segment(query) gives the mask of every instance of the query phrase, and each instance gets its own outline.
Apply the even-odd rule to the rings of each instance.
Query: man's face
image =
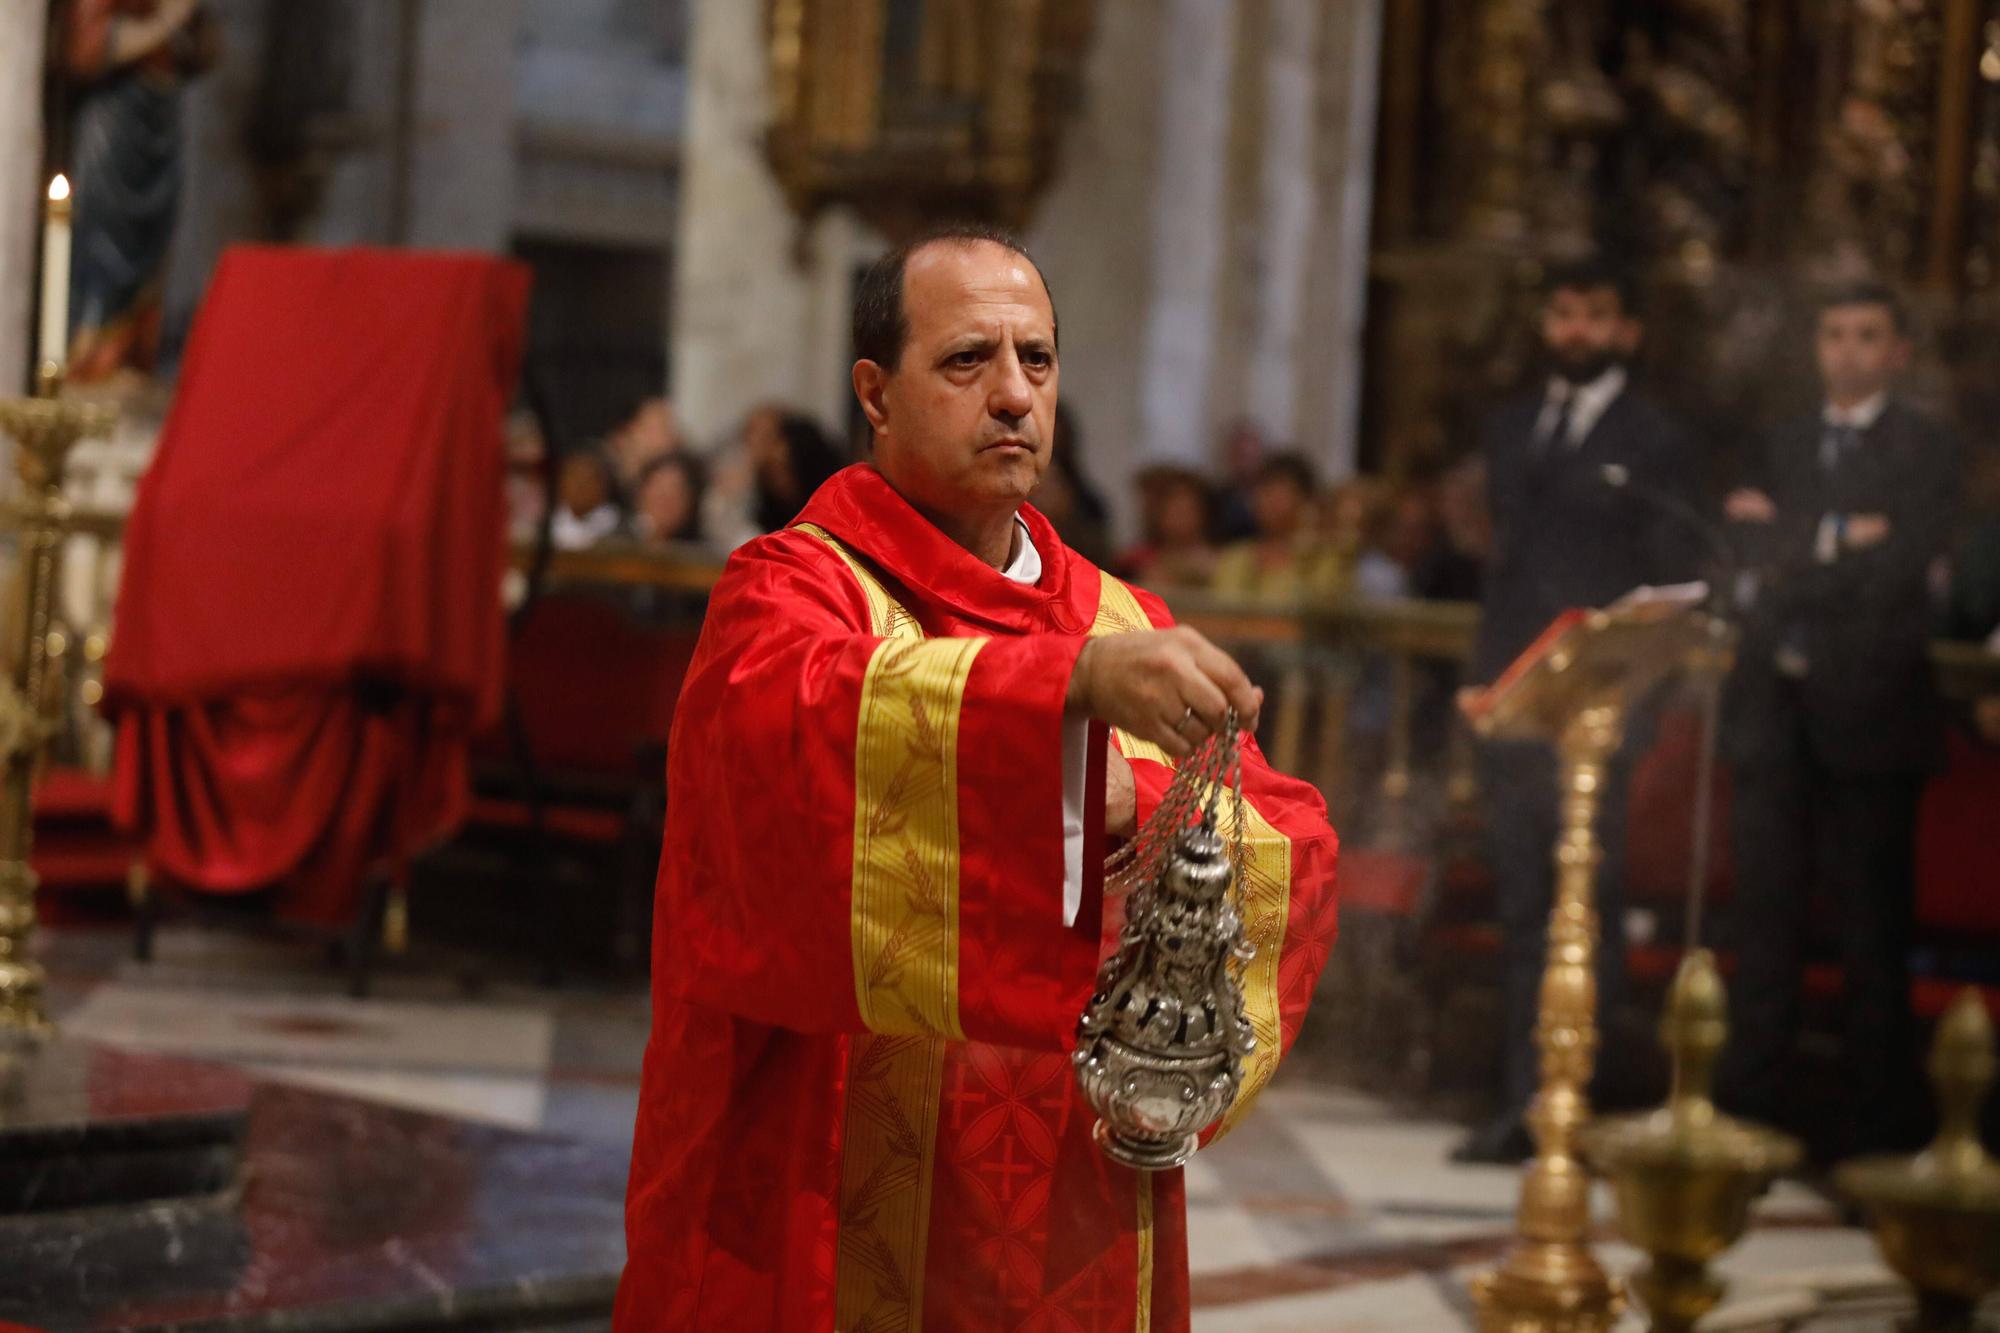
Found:
[[[1636,351],[1642,330],[1638,321],[1627,315],[1617,290],[1609,285],[1589,288],[1558,288],[1548,296],[1541,314],[1542,341],[1558,373],[1575,383],[1586,383]]]
[[[560,496],[565,507],[572,513],[580,516],[591,512],[604,504],[609,498],[607,481],[602,463],[593,456],[578,454],[565,461],[560,478]]]
[[[669,466],[660,468],[649,476],[640,492],[637,505],[653,534],[661,539],[677,536],[692,516],[694,499],[687,475],[679,467]]]
[[[1202,493],[1190,484],[1177,484],[1162,494],[1159,501],[1158,527],[1161,545],[1175,549],[1199,545],[1206,542],[1207,512]]]
[[[785,451],[779,409],[769,406],[759,406],[746,419],[741,440],[746,454],[753,467],[761,470],[774,467],[784,461]]]
[[[1892,311],[1879,303],[1829,306],[1817,318],[1816,357],[1828,396],[1842,403],[1858,403],[1888,389],[1907,363],[1911,352],[1908,339],[1898,331]]]
[[[1252,422],[1238,422],[1232,429],[1224,442],[1223,453],[1225,467],[1230,476],[1241,481],[1248,481],[1254,478],[1263,458],[1266,445],[1261,432]]]
[[[1258,482],[1252,494],[1252,510],[1259,529],[1265,536],[1290,537],[1302,527],[1309,497],[1291,477],[1275,474]]]
[[[982,242],[928,244],[909,258],[904,275],[903,305],[910,332],[894,372],[864,360],[854,366],[855,387],[875,434],[875,463],[896,489],[922,509],[966,517],[1019,506],[1035,488],[1050,460],[1058,381],[1053,308],[1042,279],[1026,259],[997,244]]]

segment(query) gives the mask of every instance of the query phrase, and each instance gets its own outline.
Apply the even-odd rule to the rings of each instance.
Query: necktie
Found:
[[[1568,445],[1572,415],[1572,408],[1575,396],[1573,392],[1564,394],[1557,402],[1557,411],[1554,420],[1546,431],[1538,435],[1536,442],[1538,453],[1545,454]]]
[[[1833,472],[1859,443],[1859,432],[1853,425],[1845,423],[1834,424],[1829,423],[1823,431],[1820,443],[1819,462],[1823,471]]]

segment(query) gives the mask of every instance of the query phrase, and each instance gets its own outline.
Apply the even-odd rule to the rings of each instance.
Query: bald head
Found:
[[[917,254],[936,246],[969,246],[989,242],[1013,253],[1039,273],[1039,269],[1025,247],[1005,230],[980,224],[953,223],[928,230],[882,256],[864,274],[856,292],[852,330],[854,356],[861,360],[871,360],[892,371],[897,368],[910,329],[904,300],[909,263]]]
[[[860,354],[853,368],[854,389],[874,434],[874,465],[904,497],[946,529],[968,525],[984,529],[1006,524],[1032,491],[1050,460],[1058,379],[1055,312],[1039,270],[1025,254],[1004,239],[950,235],[925,239],[877,267],[893,271],[899,336],[868,312],[856,310],[857,354],[871,345],[875,355]],[[886,295],[886,281],[874,293]]]

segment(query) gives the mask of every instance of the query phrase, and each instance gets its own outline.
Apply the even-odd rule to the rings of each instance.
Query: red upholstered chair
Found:
[[[2000,949],[2000,856],[1996,855],[1995,821],[2000,818],[2000,750],[1955,730],[1947,739],[1947,767],[1927,787],[1920,811],[1917,848],[1916,885],[1919,945],[1938,960],[1937,975],[1915,978],[1912,991],[1913,1010],[1928,1018],[1942,1013],[1960,988],[1959,976],[1975,976],[1990,984]],[[2000,1014],[2000,987],[1982,985],[1989,1007]]]
[[[1700,717],[1690,708],[1670,711],[1660,721],[1649,749],[1637,762],[1628,789],[1626,888],[1628,907],[1653,911],[1659,924],[1651,940],[1632,941],[1627,950],[1627,974],[1639,987],[1665,986],[1681,961],[1680,937],[1691,857],[1692,799],[1698,765]],[[1432,1023],[1468,982],[1494,975],[1502,946],[1491,879],[1478,831],[1469,828],[1459,843],[1469,855],[1446,859],[1437,875],[1435,897],[1421,924],[1416,962]],[[1709,907],[1726,905],[1733,891],[1733,863],[1729,841],[1729,781],[1726,765],[1718,761],[1712,790],[1711,837],[1707,887]]]
[[[2000,821],[2000,750],[1955,731],[1948,738],[1946,770],[1930,783],[1923,798],[1919,823],[1916,873],[1918,922],[1927,936],[2000,942],[2000,855],[1996,855],[1996,821]]]
[[[564,590],[538,597],[519,616],[509,643],[508,726],[481,738],[475,752],[476,790],[464,837],[523,844],[553,893],[578,864],[593,882],[611,881],[615,895],[613,955],[622,964],[643,959],[664,800],[665,749],[675,704],[696,641],[692,630],[665,630],[642,625],[609,595]]]
[[[39,879],[38,908],[46,919],[63,914],[68,895],[130,887],[143,862],[143,850],[135,839],[116,828],[112,821],[112,790],[109,776],[74,767],[51,765],[38,776],[33,793],[34,842],[30,861]]]
[[[1948,736],[1946,769],[1926,787],[1920,814],[1915,872],[1919,959],[1911,990],[1912,1011],[1927,1019],[1940,1015],[1969,977],[1978,979],[1990,1007],[2000,1014],[2000,987],[1992,984],[1995,959],[2000,959],[2000,858],[1993,855],[1993,822],[2000,809],[2000,750],[1955,731]],[[1666,825],[1686,826],[1685,795],[1673,796],[1691,789],[1697,731],[1692,713],[1666,720],[1657,746],[1634,775],[1628,888],[1634,904],[1677,902],[1684,892],[1688,850],[1685,833],[1668,838]],[[1728,773],[1725,766],[1717,772],[1715,833],[1709,883],[1711,903],[1727,903],[1734,880],[1728,845]],[[1660,943],[1632,949],[1634,979],[1667,981],[1678,962],[1678,948]],[[1803,988],[1810,999],[1825,1002],[1839,996],[1842,978],[1837,962],[1822,960],[1808,966]]]
[[[1637,986],[1666,986],[1679,966],[1691,862],[1694,801],[1699,765],[1701,717],[1697,708],[1683,706],[1662,715],[1651,746],[1635,765],[1629,787],[1626,847],[1626,897],[1628,909],[1652,913],[1656,925],[1650,939],[1633,939],[1627,950],[1627,974]],[[1733,897],[1734,867],[1730,835],[1731,782],[1728,765],[1718,757],[1710,786],[1709,852],[1705,880],[1707,919],[1711,927]],[[1716,933],[1711,928],[1704,932],[1712,942]]]
[[[1657,909],[1677,922],[1685,905],[1692,852],[1693,805],[1698,772],[1701,719],[1697,709],[1670,710],[1660,721],[1654,743],[1636,765],[1629,787],[1625,890],[1629,906]],[[1727,764],[1718,757],[1711,782],[1710,846],[1705,880],[1709,907],[1726,904],[1733,894],[1734,872],[1729,816],[1731,787]]]

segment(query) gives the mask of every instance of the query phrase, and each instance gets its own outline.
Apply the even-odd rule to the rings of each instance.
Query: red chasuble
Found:
[[[885,1333],[924,1330],[1179,1330],[1189,1322],[1184,1196],[1180,1173],[1140,1174],[1104,1159],[1068,1064],[1074,1031],[1101,956],[1100,835],[1087,847],[1085,904],[1074,927],[1063,923],[1062,723],[1069,673],[1088,636],[1170,624],[1165,606],[1070,553],[1039,513],[1021,511],[1045,568],[1038,586],[1016,585],[943,536],[864,464],[834,476],[791,528],[742,547],[718,584],[678,708],[669,754],[669,813],[657,891],[653,1028],[644,1068],[628,1200],[628,1261],[616,1307],[618,1329]],[[1223,1133],[1247,1111],[1297,1031],[1334,935],[1334,838],[1320,795],[1249,754],[1245,763],[1248,928],[1257,948],[1246,991],[1260,1045]],[[1165,793],[1171,768],[1156,746],[1117,736],[1134,769],[1142,821]],[[1102,829],[1102,763],[1087,821]]]

